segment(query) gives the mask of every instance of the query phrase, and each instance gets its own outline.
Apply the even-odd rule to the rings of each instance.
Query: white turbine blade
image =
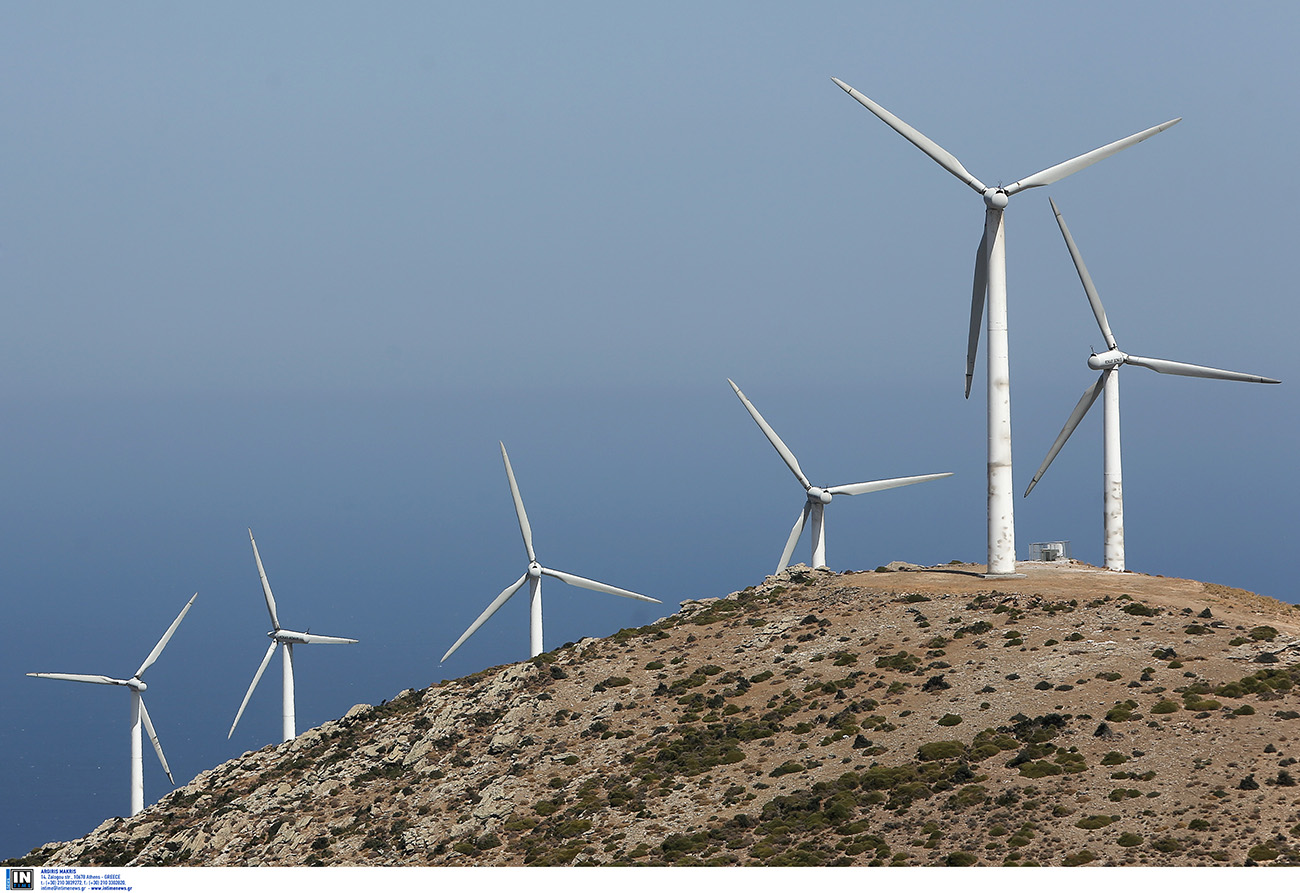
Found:
[[[1127,355],[1125,363],[1144,367],[1160,373],[1212,379],[1272,384],[1281,383],[1279,380],[1256,375],[1167,360]]]
[[[228,735],[228,740],[232,735],[241,717],[251,696],[268,665],[279,643],[273,640],[264,656],[242,701]]]
[[[987,187],[965,169],[963,165],[949,152],[889,111],[861,93],[836,78],[832,78],[833,82],[897,132],[912,143],[948,171],[978,192],[983,194]]]
[[[248,529],[250,540],[254,553],[255,559],[265,599],[272,622],[274,630],[279,631],[281,627],[278,621],[276,606],[256,544],[250,529]]]
[[[499,594],[441,658],[440,663],[444,662],[475,632],[511,597],[520,589],[528,578],[527,573],[514,583]]]
[[[1180,117],[1116,141],[1031,175],[1006,187],[1003,191],[1009,196],[1030,188],[1048,185],[1161,132],[1182,121]]]
[[[1107,368],[1101,375],[1084,393],[1076,405],[1049,451],[1045,459],[1023,495],[1028,496],[1066,442],[1103,390],[1107,378],[1115,370]]]
[[[134,677],[139,678],[155,662],[189,610],[197,596],[196,592],[187,603],[136,672]]]
[[[356,643],[360,640],[350,638],[315,635],[302,632],[300,642],[295,642],[295,644],[347,644]]]
[[[812,487],[810,481],[802,471],[795,456],[739,388],[731,379],[727,379],[729,383],[751,416],[805,489]]]
[[[67,674],[59,673],[26,673],[27,676],[88,683],[115,685],[126,685],[128,681],[100,675]]]
[[[826,488],[825,492],[834,495],[857,495],[890,489],[952,476],[952,472],[938,473],[879,480],[875,481],[842,485]]]
[[[971,307],[966,364],[965,397],[969,398],[971,389],[979,341],[979,336],[987,292],[987,243],[990,224],[986,221],[986,226],[979,245],[976,259]]]
[[[517,484],[504,444],[500,443],[501,450],[506,470],[520,528],[529,561],[535,562],[536,558],[533,546],[531,529]]]
[[[1048,198],[1092,309],[1108,348],[1112,350],[1117,349],[1117,344],[1110,327],[1100,298],[1080,253],[1061,213],[1053,200]]]
[[[166,760],[154,727],[144,704],[143,698],[140,699],[140,710],[141,716],[145,729],[168,778],[175,785],[173,776]]]
[[[810,511],[810,505],[806,502],[793,528],[785,546],[775,573],[779,573],[787,567],[805,524]]]
[[[541,573],[557,578],[571,585],[605,593],[634,599],[659,604],[660,600],[583,577],[543,567]]]

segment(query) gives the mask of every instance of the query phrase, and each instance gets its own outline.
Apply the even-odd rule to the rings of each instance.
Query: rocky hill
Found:
[[[207,771],[132,819],[111,818],[82,840],[47,845],[10,864],[113,865],[452,865],[661,864],[818,865],[1208,865],[1300,862],[1300,608],[1229,587],[1065,564],[1023,564],[1023,579],[988,581],[967,564],[925,569],[898,563],[874,572],[837,574],[798,566],[726,598],[684,603],[680,612],[648,626],[559,648],[533,659],[354,708],[343,718]]]

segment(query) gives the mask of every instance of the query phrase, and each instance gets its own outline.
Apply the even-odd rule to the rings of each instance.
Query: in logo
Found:
[[[6,890],[34,890],[34,882],[35,870],[31,868],[15,868],[6,870]]]

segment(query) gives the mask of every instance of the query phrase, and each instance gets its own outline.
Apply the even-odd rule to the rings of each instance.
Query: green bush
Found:
[[[1037,760],[1019,765],[1019,773],[1022,777],[1031,778],[1040,778],[1051,775],[1060,775],[1065,771],[1060,765],[1043,760]]]
[[[938,720],[938,725],[943,726],[953,726],[961,723],[962,719],[961,716],[953,714],[946,714]]]
[[[1083,865],[1095,861],[1098,857],[1089,850],[1083,850],[1079,852],[1065,857],[1062,862],[1062,866],[1067,867],[1073,867]]]
[[[1101,761],[1101,765],[1106,766],[1120,765],[1128,761],[1130,757],[1115,751],[1111,751],[1104,755]]]
[[[1118,816],[1101,815],[1099,814],[1086,817],[1079,820],[1075,823],[1075,826],[1086,830],[1095,830],[1106,826],[1117,820]]]
[[[1232,711],[1233,715],[1241,716],[1250,715],[1254,715],[1256,712],[1255,708],[1249,704],[1244,704]]]
[[[967,867],[977,865],[979,861],[978,857],[968,852],[962,851],[958,851],[949,854],[945,859],[944,865],[951,867]],[[1275,853],[1273,858],[1277,858]]]
[[[1278,858],[1280,852],[1269,845],[1263,844],[1252,847],[1247,854],[1247,858],[1256,862],[1270,861]]]
[[[1278,635],[1278,631],[1274,628],[1270,626],[1259,626],[1250,630],[1248,634],[1250,638],[1259,641],[1271,641]]]
[[[878,658],[875,663],[875,667],[881,669],[894,669],[907,672],[913,671],[920,665],[920,659],[904,650],[901,650],[892,656]]]
[[[1133,711],[1137,708],[1138,704],[1132,700],[1127,700],[1123,702],[1117,702],[1106,715],[1106,720],[1112,722],[1120,722],[1133,720],[1139,718],[1139,715],[1135,715]]]
[[[932,761],[957,758],[965,754],[966,748],[962,742],[954,740],[932,742],[921,745],[918,751],[918,760],[927,762]]]
[[[1131,847],[1139,845],[1145,841],[1143,837],[1137,834],[1129,832],[1123,832],[1117,840],[1118,845],[1124,847]]]
[[[1176,702],[1169,700],[1162,700],[1152,707],[1150,712],[1153,714],[1170,714],[1176,712],[1180,709]]]
[[[791,774],[806,771],[805,765],[795,761],[787,761],[774,769],[769,773],[769,777],[779,777],[787,774]]]
[[[1182,843],[1174,838],[1164,838],[1153,842],[1152,848],[1163,853],[1172,853],[1181,851],[1183,847]]]
[[[1121,610],[1126,613],[1136,616],[1150,617],[1158,614],[1160,610],[1146,605],[1140,602],[1132,602],[1125,605]]]

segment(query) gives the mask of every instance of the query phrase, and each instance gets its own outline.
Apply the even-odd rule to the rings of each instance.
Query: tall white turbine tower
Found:
[[[141,723],[147,732],[164,771],[171,782],[175,783],[141,694],[147,687],[141,677],[158,658],[197,597],[197,592],[190,599],[131,678],[125,680],[99,675],[88,675],[53,673],[27,673],[28,676],[89,683],[126,686],[131,692],[130,716],[131,736],[131,816],[138,814],[144,807],[143,769]]]
[[[988,345],[987,374],[988,406],[988,576],[1003,576],[1015,573],[1015,547],[1011,444],[1009,368],[1003,214],[1010,197],[1026,189],[1048,185],[1173,126],[1182,118],[1177,118],[1053,166],[1004,187],[988,187],[967,171],[956,157],[880,105],[836,78],[832,81],[941,166],[981,195],[986,207],[986,222],[976,258],[966,369],[966,396],[969,396],[978,342],[978,330],[987,294],[988,307],[987,324]]]
[[[502,443],[500,447],[528,560],[528,565],[525,574],[497,596],[442,657],[441,662],[445,661],[505,603],[522,587],[525,581],[529,582],[530,602],[530,653],[535,657],[543,652],[541,576],[550,576],[572,585],[600,592],[658,604],[659,600],[582,577],[544,567],[538,562],[533,546],[531,529],[506,449]]]
[[[1125,569],[1119,397],[1119,368],[1124,365],[1142,366],[1161,373],[1204,378],[1272,384],[1281,383],[1275,379],[1178,362],[1130,355],[1119,350],[1098,293],[1063,217],[1053,200],[1049,199],[1057,221],[1108,349],[1101,354],[1093,353],[1088,360],[1088,366],[1102,374],[1083,394],[1025,492],[1025,497],[1032,491],[1065,443],[1101,393],[1105,393],[1103,428],[1104,446],[1104,545],[1105,567],[1118,572]]]
[[[276,604],[253,536],[249,528],[249,535],[264,596],[273,627],[267,634],[272,640],[257,670],[240,706],[228,735],[228,739],[232,736],[236,726],[277,647],[283,646],[282,721],[283,742],[296,738],[296,726],[293,663],[293,645],[298,644],[352,644],[359,640],[349,638],[315,635],[305,632],[297,632],[283,629],[278,620]]]
[[[787,566],[803,530],[810,517],[812,521],[811,544],[813,567],[825,567],[826,561],[824,510],[835,495],[857,495],[890,489],[951,476],[951,472],[930,474],[824,487],[814,486],[802,471],[796,458],[792,452],[734,382],[728,378],[729,384],[758,426],[796,477],[806,493],[806,502],[790,534],[776,570],[778,574]]]

